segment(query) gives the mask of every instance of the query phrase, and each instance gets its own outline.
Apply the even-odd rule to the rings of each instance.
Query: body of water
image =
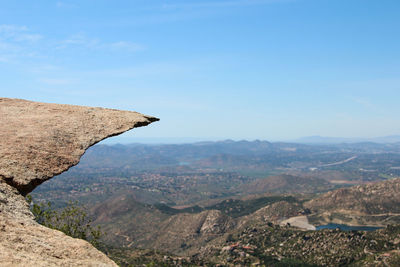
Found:
[[[353,226],[342,224],[326,224],[328,225],[324,225],[316,226],[316,230],[329,229],[336,229],[338,228],[343,231],[349,231],[353,230],[362,231],[372,231],[384,228],[382,227],[364,226]]]

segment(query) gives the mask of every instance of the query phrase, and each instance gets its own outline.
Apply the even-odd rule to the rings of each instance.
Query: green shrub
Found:
[[[76,201],[70,201],[67,206],[61,209],[54,209],[51,202],[43,203],[45,202],[35,203],[29,194],[26,198],[30,206],[30,208],[38,223],[50,228],[61,231],[69,236],[86,240],[96,247],[101,247],[102,245],[101,241],[102,233],[99,226],[95,227],[92,226],[92,222],[83,207]]]

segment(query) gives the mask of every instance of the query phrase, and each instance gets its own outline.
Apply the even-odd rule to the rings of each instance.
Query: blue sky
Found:
[[[36,101],[107,107],[132,110],[160,117],[161,121],[123,135],[124,140],[135,141],[155,139],[159,140],[218,139],[243,139],[288,140],[311,135],[350,137],[370,137],[400,134],[400,0],[218,0],[188,1],[135,0],[21,1],[0,1],[0,96],[29,99]]]

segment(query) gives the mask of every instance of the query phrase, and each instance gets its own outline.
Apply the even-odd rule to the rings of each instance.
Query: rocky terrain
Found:
[[[151,205],[138,202],[131,196],[126,195],[106,200],[90,209],[95,219],[94,223],[101,226],[106,233],[105,238],[108,244],[133,248],[148,249],[153,248],[158,250],[183,256],[192,254],[211,241],[225,236],[238,229],[251,224],[272,222],[278,224],[281,220],[304,213],[303,206],[292,197],[267,197],[245,200],[227,200],[215,205],[202,208],[198,206],[188,207],[184,209],[176,209],[163,205]]]
[[[400,178],[380,182],[355,186],[353,187],[340,189],[323,194],[303,204],[307,208],[312,212],[309,218],[313,223],[318,224],[334,223],[356,225],[366,225],[385,226],[390,223],[400,223]]]
[[[218,244],[211,244],[203,248],[196,258],[201,259],[207,259],[211,262],[216,262],[225,266],[340,266],[398,266],[400,249],[400,226],[389,226],[381,230],[370,232],[355,231],[347,232],[337,230],[307,231],[302,231],[270,224],[268,225],[255,225],[236,232],[227,240]]]
[[[148,249],[143,250],[129,248],[109,249],[110,254],[121,266],[138,266],[145,263],[156,266],[294,266],[400,266],[400,226],[394,226],[390,225],[383,229],[371,232],[359,231],[342,231],[338,229],[315,231],[304,231],[287,226],[281,226],[268,222],[257,222],[252,224],[246,224],[234,229],[230,234],[222,235],[203,244],[189,254],[177,256],[169,253],[164,250]],[[173,239],[173,233],[169,233]]]
[[[77,164],[84,151],[94,144],[108,137],[122,133],[135,127],[145,126],[159,119],[134,112],[76,106],[40,103],[16,99],[0,98],[0,120],[2,127],[0,134],[0,259],[3,266],[115,266],[115,263],[84,240],[74,239],[58,231],[47,228],[37,224],[34,220],[24,196],[41,183]]]
[[[94,213],[99,215],[95,223],[100,224],[106,235],[107,243],[119,246],[122,245],[129,248],[139,248],[144,249],[153,248],[161,251],[184,255],[188,255],[209,241],[224,234],[229,231],[234,229],[236,221],[216,210],[207,210],[197,213],[183,213],[172,215],[159,210],[156,207],[139,203],[130,198],[124,199],[120,198],[108,203],[95,207]]]
[[[167,206],[144,205],[131,198],[120,197],[117,201],[97,207],[98,221],[109,234],[110,244],[123,244],[124,248],[111,250],[116,260],[127,263],[155,262],[169,266],[176,264],[197,266],[201,265],[242,266],[254,265],[259,266],[341,266],[346,265],[363,266],[396,266],[399,262],[400,227],[383,220],[379,221],[383,229],[371,232],[357,231],[343,231],[336,229],[315,231],[315,226],[308,224],[308,218],[315,219],[325,211],[339,207],[338,212],[347,207],[349,213],[356,214],[378,212],[390,216],[390,212],[399,206],[396,201],[399,179],[388,180],[388,181],[342,189],[326,193],[308,201],[288,196],[274,196],[243,200],[237,199],[228,199],[207,207],[187,207],[181,211]],[[365,195],[354,195],[360,199],[356,202],[349,196],[341,198],[331,197],[343,191],[350,195],[355,191],[362,191]],[[362,203],[371,209],[363,209],[356,203]],[[334,222],[328,219],[322,224]],[[314,229],[310,232],[300,228]],[[385,208],[377,209],[374,205]]]

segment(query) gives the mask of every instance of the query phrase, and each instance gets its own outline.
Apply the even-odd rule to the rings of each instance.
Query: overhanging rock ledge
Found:
[[[40,225],[35,222],[24,197],[38,185],[45,181],[77,164],[83,154],[89,147],[106,138],[117,135],[136,127],[145,126],[160,119],[135,112],[109,109],[67,105],[41,103],[18,99],[0,98],[0,261],[2,266],[116,266],[116,264],[86,241],[69,237],[59,231],[50,229]]]
[[[145,126],[160,119],[135,112],[109,109],[67,105],[41,103],[17,99],[0,98],[0,123],[1,127],[0,134],[0,177],[24,195],[32,191],[36,186],[58,174],[62,173],[78,163],[86,149],[105,138],[117,135],[136,127]]]

